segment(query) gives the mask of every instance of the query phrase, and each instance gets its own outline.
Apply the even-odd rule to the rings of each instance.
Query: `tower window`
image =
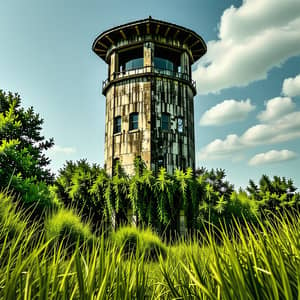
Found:
[[[154,57],[154,64],[155,68],[161,69],[164,70],[174,71],[174,65],[170,60],[158,57]]]
[[[130,60],[127,62],[126,62],[125,66],[125,70],[130,70],[140,68],[142,68],[144,63],[144,59],[142,58],[137,58]]]
[[[177,129],[179,133],[182,133],[184,128],[183,119],[182,117],[178,117],[177,120]]]
[[[130,114],[129,123],[129,130],[133,130],[138,129],[138,113],[132,113]]]
[[[170,115],[167,113],[162,113],[161,118],[161,129],[164,130],[169,130],[170,124]]]
[[[117,116],[119,117],[115,117],[114,122],[114,133],[120,133],[121,131],[121,116]]]

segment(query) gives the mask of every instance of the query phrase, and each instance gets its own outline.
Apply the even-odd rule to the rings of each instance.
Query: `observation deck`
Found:
[[[193,91],[194,95],[196,94],[196,81],[192,80],[190,75],[186,73],[177,72],[166,69],[163,69],[151,66],[145,66],[147,67],[142,67],[134,69],[126,70],[119,72],[113,72],[111,76],[102,82],[102,93],[105,95],[107,89],[111,84],[122,81],[121,80],[134,78],[142,76],[149,76],[149,77],[158,75],[162,77],[174,79],[181,81],[190,85]]]

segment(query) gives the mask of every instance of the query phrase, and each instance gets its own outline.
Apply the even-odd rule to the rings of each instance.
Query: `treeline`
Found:
[[[50,149],[54,144],[52,139],[46,139],[41,133],[43,121],[34,111],[32,107],[25,109],[21,106],[21,98],[16,94],[6,93],[0,90],[0,189],[7,189],[11,191],[19,198],[22,208],[28,209],[34,207],[31,211],[31,218],[38,219],[49,211],[72,207],[78,211],[83,219],[91,221],[94,229],[106,228],[112,224],[116,227],[122,224],[132,223],[133,219],[140,226],[149,226],[160,233],[169,231],[174,232],[180,232],[180,215],[185,215],[185,224],[188,231],[202,229],[206,221],[219,226],[223,222],[228,223],[234,218],[240,222],[247,221],[253,222],[259,218],[264,218],[269,211],[276,212],[281,212],[286,209],[294,208],[299,209],[300,196],[291,180],[275,176],[271,179],[264,174],[257,185],[251,179],[248,186],[245,190],[234,190],[234,186],[225,179],[225,170],[219,169],[209,171],[203,168],[198,170],[194,173],[190,168],[185,171],[177,170],[170,176],[163,167],[156,175],[146,168],[142,160],[135,159],[135,175],[129,178],[122,170],[121,165],[117,164],[112,177],[108,176],[104,170],[95,164],[90,164],[85,160],[80,160],[76,162],[67,161],[55,179],[49,168],[50,159],[45,156],[44,151]]]
[[[201,229],[207,221],[217,226],[224,222],[229,224],[234,218],[240,222],[249,221],[254,222],[258,218],[264,218],[270,212],[281,213],[286,209],[294,208],[299,209],[300,197],[292,181],[276,176],[271,179],[264,174],[257,185],[251,179],[246,190],[235,191],[233,185],[226,181],[225,170],[219,169],[209,171],[203,168],[193,173],[192,169],[183,170],[176,170],[174,175],[169,175],[163,167],[155,177],[152,171],[148,170],[143,162],[138,157],[135,161],[135,175],[131,177],[127,176],[122,170],[121,165],[117,164],[113,176],[109,177],[98,165],[90,165],[85,159],[76,162],[68,161],[60,171],[51,191],[57,202],[61,201],[66,207],[76,207],[81,213],[83,217],[91,219],[93,224],[104,224],[112,220],[116,221],[116,225],[132,223],[132,214],[137,225],[149,226],[161,233],[167,230],[180,232],[180,215],[184,214],[187,230]]]

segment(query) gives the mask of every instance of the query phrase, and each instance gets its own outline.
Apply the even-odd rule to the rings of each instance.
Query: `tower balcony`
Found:
[[[193,91],[194,95],[196,95],[196,82],[192,79],[190,75],[186,73],[172,71],[167,69],[158,68],[153,66],[146,66],[142,67],[112,73],[111,76],[102,82],[102,92],[105,96],[107,88],[112,84],[119,82],[123,80],[147,76],[158,77],[156,76],[174,79],[188,84],[190,85]]]

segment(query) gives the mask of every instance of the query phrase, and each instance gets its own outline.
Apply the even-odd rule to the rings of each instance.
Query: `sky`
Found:
[[[51,167],[54,172],[62,168],[66,160],[76,160],[85,158],[91,163],[104,164],[105,99],[102,93],[102,82],[107,76],[107,65],[92,52],[92,43],[100,33],[112,27],[151,16],[156,19],[178,24],[193,30],[203,37],[208,49],[206,55],[193,65],[193,77],[196,81],[198,93],[194,100],[195,110],[196,166],[201,167],[226,169],[227,179],[237,187],[246,187],[250,178],[257,182],[262,174],[282,176],[293,179],[296,186],[300,187],[300,0],[235,0],[163,0],[109,0],[50,0],[1,0],[0,5],[0,89],[19,93],[25,107],[33,106],[35,111],[44,119],[43,132],[46,138],[53,137],[56,145],[46,153],[52,160]]]

